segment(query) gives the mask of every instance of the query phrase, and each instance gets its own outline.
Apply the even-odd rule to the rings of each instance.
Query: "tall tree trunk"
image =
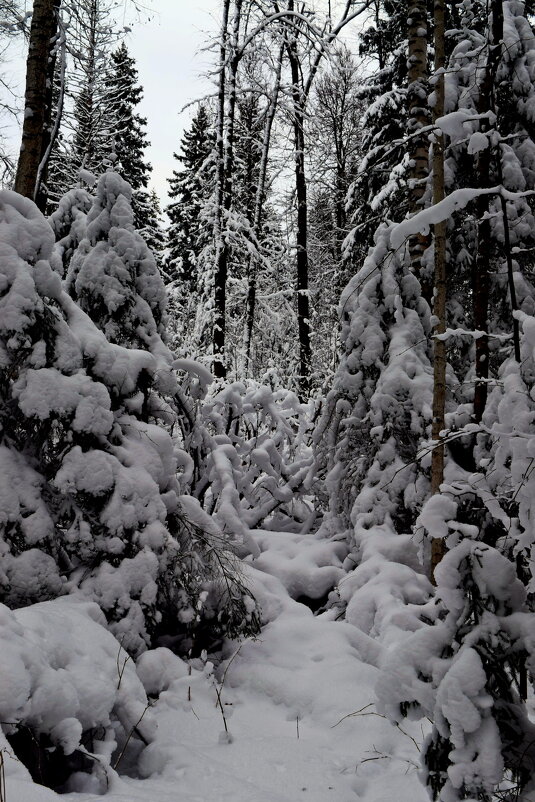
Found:
[[[225,378],[227,370],[225,350],[226,330],[226,294],[230,245],[224,231],[232,204],[234,153],[234,126],[235,122],[237,71],[239,62],[238,43],[243,0],[236,0],[232,28],[232,40],[228,42],[228,20],[231,0],[225,0],[221,41],[219,90],[218,95],[218,122],[217,141],[218,163],[218,179],[216,221],[216,266],[214,280],[214,312],[213,345],[214,356],[213,369],[214,375],[219,378]],[[225,99],[228,93],[228,107],[225,114]]]
[[[338,161],[336,173],[336,189],[335,208],[336,230],[335,234],[336,246],[336,258],[338,262],[342,262],[343,250],[343,243],[345,239],[347,226],[347,218],[345,206],[348,185],[346,164]]]
[[[298,388],[301,399],[307,398],[310,387],[311,359],[310,321],[309,287],[308,288],[309,266],[307,245],[308,233],[307,186],[306,182],[304,146],[305,148],[304,125],[306,106],[306,97],[303,92],[300,79],[299,60],[296,41],[294,37],[289,41],[287,49],[291,68],[293,125],[295,156],[295,179],[297,210],[296,255],[297,268],[296,283],[298,333],[299,343],[299,371]],[[290,0],[288,8],[293,11],[293,0]]]
[[[475,329],[486,333],[488,329],[488,310],[490,283],[490,263],[493,250],[489,215],[490,195],[481,195],[477,202],[478,235],[477,252],[472,268],[473,324]],[[503,33],[503,12],[501,0],[491,0],[491,26],[487,61],[479,91],[478,110],[482,114],[488,111],[495,111],[495,99],[494,92],[496,76],[501,54],[501,41]],[[476,380],[474,392],[474,422],[481,422],[488,396],[489,354],[488,335],[484,335],[475,340],[475,364]],[[482,188],[491,186],[491,146],[489,141],[489,146],[478,153],[476,168],[478,186]],[[489,125],[482,122],[481,129],[485,130]]]
[[[429,124],[429,111],[427,103],[428,82],[427,65],[427,7],[426,0],[408,0],[408,87],[407,94],[409,149],[409,158],[410,162],[409,175],[408,211],[410,215],[420,211],[429,169],[429,142],[428,135],[418,133]],[[417,273],[420,269],[422,255],[429,243],[429,237],[419,234],[409,238],[409,250],[412,266]]]
[[[266,193],[267,170],[272,130],[275,117],[280,89],[284,44],[279,51],[274,84],[264,124],[261,158],[255,201],[253,224],[254,232],[259,239],[261,232],[264,204]],[[257,283],[256,278],[256,260],[251,255],[248,266],[248,287],[245,334],[245,376],[249,375],[251,364],[252,338],[255,316]]]
[[[34,0],[26,72],[25,107],[20,153],[15,180],[15,191],[28,198],[35,199],[39,169],[50,138],[52,114],[51,102],[54,62],[51,51],[53,40],[57,33],[60,0]]]
[[[446,277],[446,240],[447,222],[443,221],[434,225],[434,302],[433,311],[436,321],[433,344],[434,364],[432,439],[434,444],[432,453],[431,476],[431,494],[438,493],[444,477],[444,445],[440,438],[445,425],[446,375],[446,342],[436,337],[446,331],[446,300],[447,296]],[[434,0],[434,24],[435,74],[437,78],[435,90],[434,120],[444,115],[444,77],[443,70],[445,66],[445,13],[444,0]],[[444,136],[437,128],[434,133],[433,152],[433,203],[437,204],[445,198],[444,158]],[[431,578],[433,582],[435,568],[442,559],[445,549],[444,539],[433,538],[431,550]]]

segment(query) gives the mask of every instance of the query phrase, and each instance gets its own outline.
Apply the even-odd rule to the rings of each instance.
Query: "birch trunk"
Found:
[[[269,103],[264,125],[261,159],[255,201],[253,221],[253,229],[256,236],[260,238],[266,190],[267,170],[272,130],[277,108],[281,82],[282,65],[284,46],[280,46],[274,84]],[[244,350],[245,354],[245,376],[249,375],[251,364],[252,338],[256,307],[256,299],[257,281],[256,273],[257,263],[252,255],[249,260],[248,271],[248,288]]]

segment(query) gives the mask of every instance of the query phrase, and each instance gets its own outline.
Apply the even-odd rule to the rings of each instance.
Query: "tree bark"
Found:
[[[446,378],[446,342],[436,337],[446,331],[446,301],[447,297],[446,274],[446,220],[434,225],[434,299],[433,312],[437,321],[434,330],[433,351],[434,357],[433,409],[432,432],[433,447],[431,469],[431,494],[439,493],[444,476],[444,444],[441,439],[441,433],[445,425]],[[444,0],[434,0],[434,24],[435,74],[436,78],[434,116],[435,120],[444,114],[445,23],[445,13]],[[434,133],[433,152],[433,203],[437,204],[445,198],[444,155],[444,136],[437,128]],[[433,538],[431,545],[431,580],[434,581],[434,571],[444,555],[445,549],[444,539]]]
[[[14,185],[15,191],[24,196],[35,200],[36,196],[39,169],[50,138],[52,113],[51,105],[53,72],[52,42],[57,33],[60,0],[34,0],[26,72],[25,106],[21,146]]]
[[[296,39],[292,38],[288,43],[287,49],[290,63],[292,87],[292,103],[295,158],[295,178],[297,213],[296,245],[297,249],[296,261],[297,265],[296,284],[299,349],[299,367],[298,388],[299,396],[303,400],[307,397],[310,387],[311,359],[309,290],[308,285],[309,265],[307,245],[308,233],[307,184],[306,182],[304,146],[305,146],[304,127],[306,105],[306,96],[302,90]],[[293,0],[289,0],[288,9],[294,11]]]
[[[218,95],[218,124],[217,137],[218,171],[216,219],[216,263],[214,280],[213,371],[216,378],[225,378],[227,371],[225,351],[226,327],[226,291],[230,245],[224,234],[224,228],[232,203],[234,147],[234,129],[236,105],[236,93],[237,71],[239,61],[238,40],[241,20],[242,0],[236,0],[232,29],[232,40],[228,42],[228,22],[230,7],[230,0],[225,0],[221,38],[219,90]],[[228,108],[225,116],[225,100],[228,93]]]
[[[489,362],[488,327],[488,309],[490,285],[490,262],[493,251],[489,215],[490,195],[481,195],[477,202],[478,235],[477,252],[472,271],[473,315],[473,328],[486,333],[475,341],[475,364],[476,380],[474,392],[474,408],[473,417],[475,422],[481,421],[486,405],[488,393]],[[501,40],[503,33],[503,13],[501,0],[492,0],[491,7],[492,18],[487,62],[480,88],[478,104],[478,112],[482,114],[490,110],[495,111],[494,85],[501,54]],[[478,153],[476,172],[478,187],[482,188],[491,186],[491,146],[489,141],[488,147]],[[483,122],[480,129],[489,128]]]
[[[266,192],[267,170],[272,130],[275,117],[280,89],[284,44],[279,51],[274,84],[264,125],[261,157],[253,220],[253,229],[257,237],[260,238]],[[249,260],[248,271],[248,287],[245,336],[245,376],[249,374],[251,363],[252,339],[256,306],[256,292],[257,288],[256,275],[256,262],[252,255]]]
[[[428,135],[418,133],[429,124],[429,111],[427,103],[427,7],[426,0],[408,0],[408,88],[407,92],[409,151],[409,175],[408,210],[411,215],[421,210],[426,181],[429,171],[429,142]],[[429,237],[418,233],[409,239],[409,250],[412,266],[415,273],[420,271],[423,252],[429,244]]]

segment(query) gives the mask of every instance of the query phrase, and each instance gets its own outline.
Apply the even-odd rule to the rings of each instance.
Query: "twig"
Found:
[[[5,776],[4,763],[3,750],[0,750],[0,802],[7,802],[6,790],[5,783]]]
[[[116,661],[118,675],[118,679],[117,690],[119,690],[127,662],[132,659],[130,655],[124,649],[122,644],[126,633],[123,635],[119,644],[119,648]],[[119,664],[119,659],[122,648],[127,655],[121,667]]]
[[[113,769],[116,770],[134,733],[147,745],[149,744],[142,735],[138,729],[139,725],[150,706],[150,702],[148,702],[141,715],[136,723],[131,729],[122,748],[120,753],[113,766]]]
[[[216,705],[220,709],[223,720],[225,733],[226,733],[227,737],[230,737],[230,733],[228,728],[227,721],[223,705],[221,699],[221,695],[229,668],[232,663],[239,653],[241,649],[243,644],[241,644],[231,657],[227,664],[224,672],[222,678],[220,685],[216,687]]]
[[[337,723],[331,726],[331,728],[335,728],[342,722],[346,719],[350,717],[354,717],[360,715],[376,715],[380,716],[381,715],[374,712],[366,713],[362,712],[371,706],[373,706],[373,703],[369,703],[360,709],[354,712],[347,714],[340,719]]]

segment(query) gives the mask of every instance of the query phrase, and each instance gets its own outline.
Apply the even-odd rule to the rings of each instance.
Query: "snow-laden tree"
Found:
[[[377,232],[375,246],[342,295],[340,306],[342,325],[342,356],[332,389],[327,396],[321,418],[315,434],[317,469],[325,487],[327,512],[325,532],[346,532],[351,550],[346,567],[357,566],[339,587],[339,596],[346,609],[346,617],[369,634],[382,635],[394,614],[408,601],[424,601],[429,590],[412,538],[414,522],[428,493],[428,477],[417,459],[423,441],[427,438],[431,421],[432,377],[428,343],[431,326],[429,306],[422,298],[420,283],[411,271],[409,253],[404,244],[396,249],[391,239],[394,226],[383,226]]]
[[[106,80],[109,99],[106,114],[113,139],[113,149],[115,157],[113,167],[132,187],[132,208],[134,212],[134,227],[141,232],[151,214],[151,199],[147,187],[152,167],[145,159],[145,149],[149,144],[146,133],[147,120],[134,111],[141,101],[144,89],[137,83],[138,75],[134,59],[123,42],[111,55],[111,63]]]
[[[164,254],[166,238],[166,232],[163,224],[160,200],[155,190],[149,192],[148,203],[144,211],[139,231],[148,246],[156,261],[156,262],[161,273],[163,270]]]
[[[402,219],[407,210],[407,158],[405,154],[404,138],[407,128],[407,26],[404,6],[390,0],[379,0],[374,4],[375,12],[373,18],[369,18],[361,36],[360,55],[377,63],[377,70],[362,78],[358,93],[365,108],[361,123],[361,158],[358,163],[357,174],[349,188],[347,199],[347,214],[353,226],[346,244],[346,260],[358,267],[373,242],[374,233],[382,221]]]
[[[530,195],[533,189],[531,125],[526,111],[532,105],[533,35],[522,3],[497,1],[490,4],[490,17],[481,3],[462,4],[456,26],[446,25],[455,41],[445,75],[445,111],[434,122],[446,139],[446,198],[417,217],[399,224],[395,240],[413,235],[447,220],[449,297],[445,333],[438,335],[446,341],[460,381],[450,372],[446,377],[448,396],[442,436],[448,449],[442,482],[425,504],[413,528],[416,537],[442,543],[443,558],[434,572],[437,593],[428,604],[407,606],[402,624],[403,637],[391,638],[378,691],[382,707],[396,723],[404,716],[427,716],[434,725],[423,749],[425,778],[432,797],[448,802],[469,798],[492,799],[497,792],[520,795],[531,788],[534,765],[534,731],[525,702],[528,676],[533,678],[532,545],[530,482],[533,374],[533,290],[529,257],[533,233]]]
[[[95,322],[111,342],[135,348],[144,348],[155,353],[164,348],[160,338],[164,335],[165,288],[154,259],[142,237],[135,230],[133,210],[131,204],[133,193],[130,185],[116,173],[106,172],[98,182],[94,199],[85,219],[85,233],[71,258],[65,280],[65,287],[80,306]]]
[[[204,632],[205,643],[227,631],[238,633],[254,625],[254,606],[235,571],[234,559],[218,529],[193,499],[183,496],[176,472],[180,455],[162,422],[172,414],[161,393],[171,393],[176,383],[171,367],[172,358],[160,338],[165,293],[145,242],[133,231],[125,182],[110,172],[103,177],[74,261],[79,267],[69,275],[68,287],[81,304],[88,304],[100,328],[61,286],[61,260],[54,247],[54,233],[32,202],[12,192],[3,191],[0,202],[0,246],[2,250],[3,292],[0,302],[1,388],[1,472],[0,539],[2,554],[1,597],[8,606],[20,606],[70,592],[99,602],[113,631],[130,651],[138,652],[163,634],[172,637],[178,649],[190,650],[195,632]],[[97,282],[99,292],[91,305],[91,276]]]
[[[206,104],[200,104],[189,128],[185,131],[180,144],[180,152],[173,157],[181,164],[180,170],[174,170],[169,182],[169,194],[171,201],[166,210],[170,223],[167,233],[167,254],[165,270],[171,280],[180,279],[185,285],[184,290],[193,293],[198,292],[198,262],[200,254],[209,241],[210,233],[206,228],[206,222],[203,218],[203,213],[213,188],[209,161],[214,145],[213,122]]]

